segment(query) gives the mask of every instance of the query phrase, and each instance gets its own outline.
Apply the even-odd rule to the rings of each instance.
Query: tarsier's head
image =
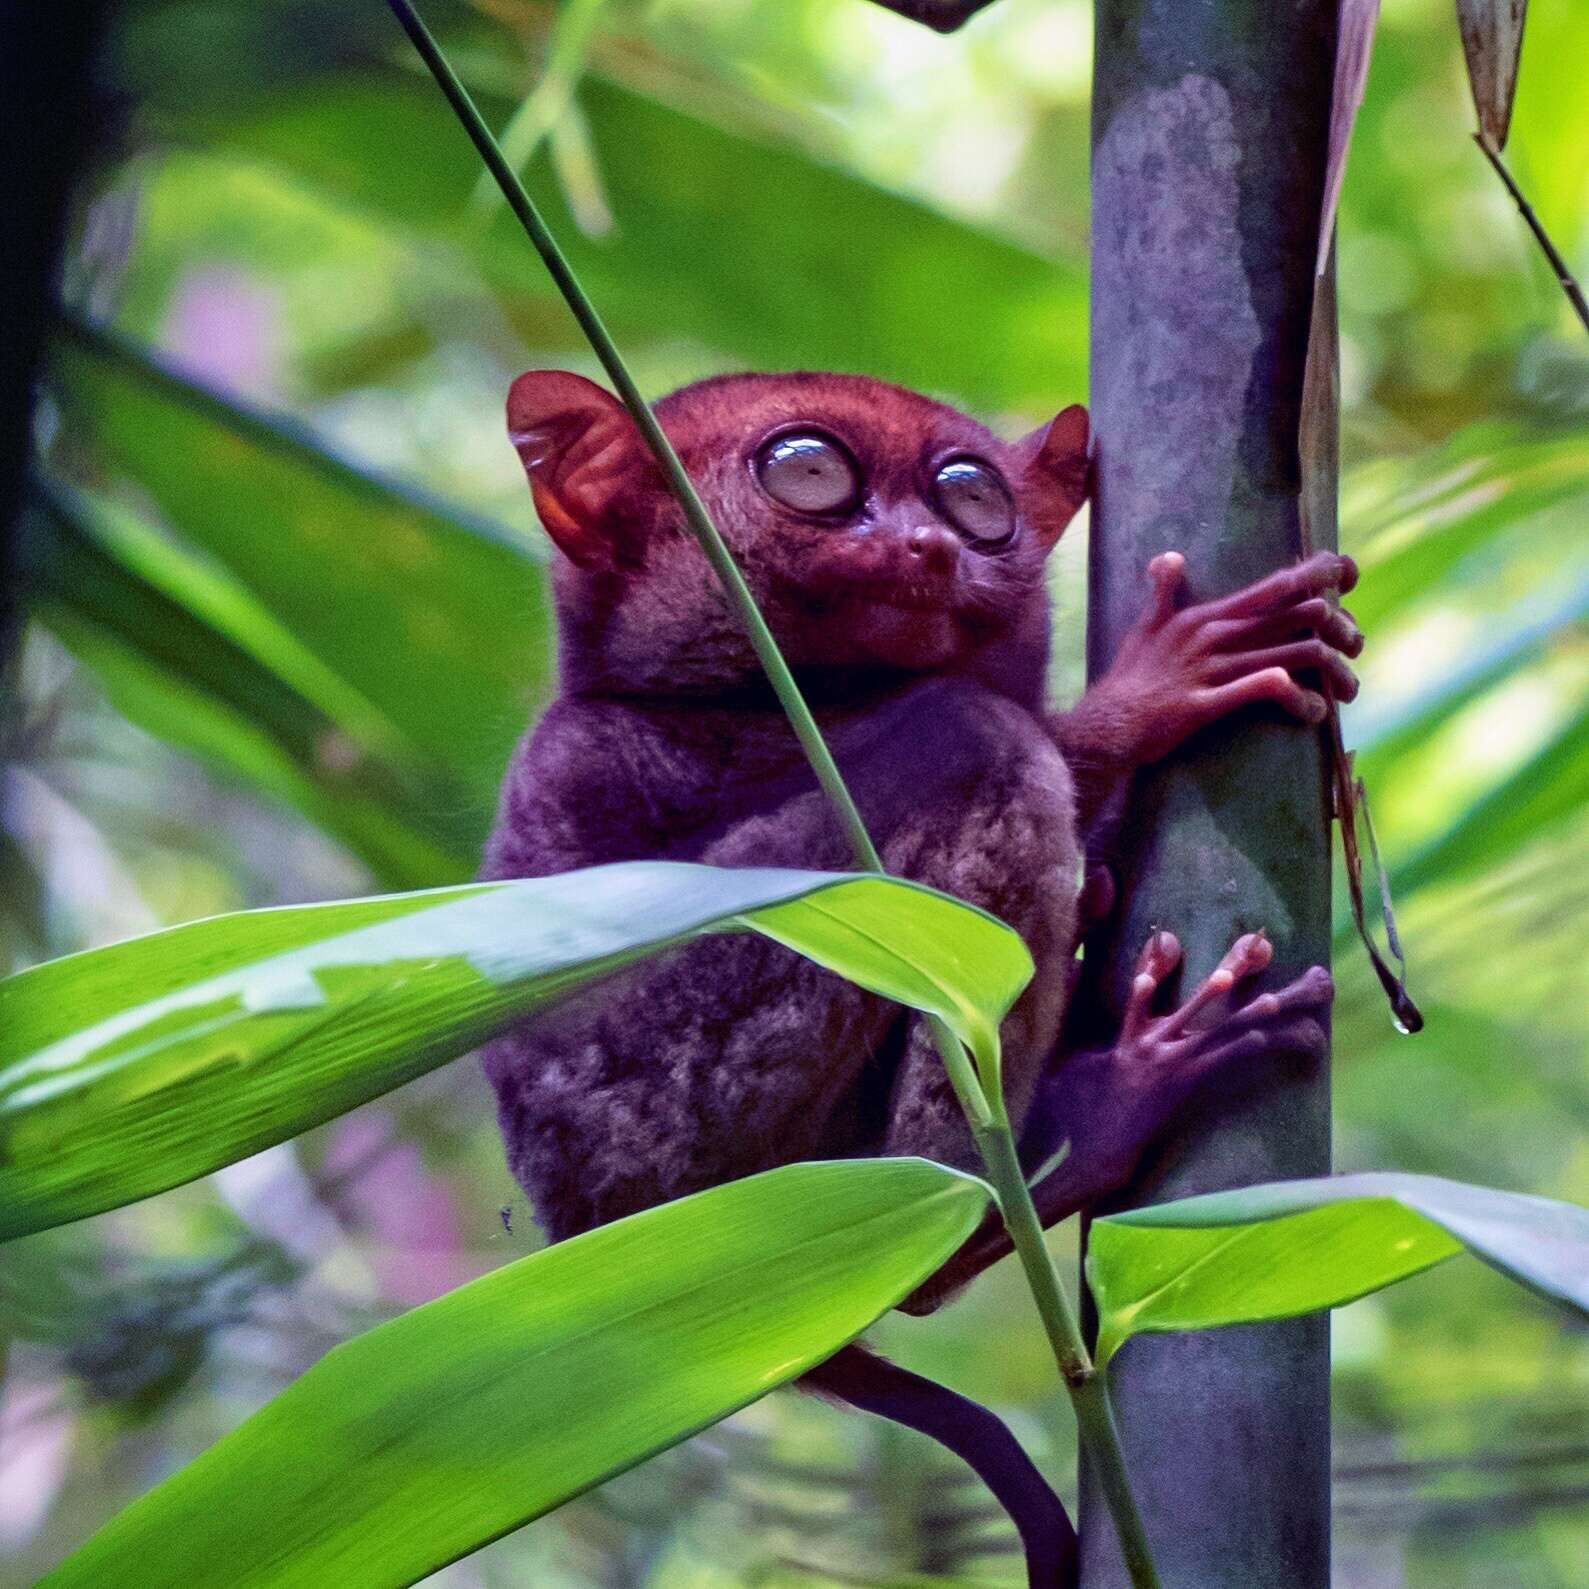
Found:
[[[1032,436],[1011,445],[949,406],[880,381],[838,374],[722,376],[686,387],[658,403],[656,413],[750,583],[785,654],[794,666],[933,671],[963,667],[993,649],[1033,655],[1039,676],[1048,632],[1042,563],[1088,493],[1087,416],[1074,406]],[[732,685],[756,676],[750,649],[640,434],[620,401],[587,379],[565,372],[529,372],[514,382],[508,401],[508,429],[527,471],[541,521],[563,555],[556,578],[570,686],[687,693]]]

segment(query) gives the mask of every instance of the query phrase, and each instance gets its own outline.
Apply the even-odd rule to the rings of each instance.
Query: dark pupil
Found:
[[[959,460],[944,466],[938,475],[938,489],[941,508],[952,524],[966,534],[981,540],[1003,540],[1013,531],[1013,507],[1002,485],[986,466],[967,460]]]
[[[856,494],[856,475],[847,454],[837,445],[821,436],[788,436],[773,443],[764,454],[758,472],[763,487],[774,499],[800,512],[829,513],[849,506]]]

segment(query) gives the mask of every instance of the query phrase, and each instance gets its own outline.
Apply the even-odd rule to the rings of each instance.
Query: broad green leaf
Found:
[[[419,887],[468,873],[474,858],[435,813],[457,807],[458,786],[440,780],[386,731],[384,721],[267,615],[242,588],[120,509],[52,488],[24,534],[21,580],[28,608],[95,674],[108,697],[130,720],[296,807],[354,851],[390,887]]]
[[[1348,604],[1370,636],[1387,626],[1393,616],[1425,599],[1446,580],[1458,576],[1474,554],[1519,525],[1549,511],[1589,503],[1589,461],[1579,432],[1530,433],[1511,425],[1469,425],[1431,456],[1381,459],[1352,471],[1343,482],[1342,523],[1363,575]]]
[[[1367,1173],[1250,1187],[1162,1204],[1094,1220],[1089,1238],[1087,1273],[1100,1317],[1098,1356],[1103,1363],[1137,1332],[1190,1330],[1289,1317],[1347,1303],[1467,1250],[1530,1289],[1589,1316],[1589,1211],[1561,1202],[1422,1175]]]
[[[1391,871],[1393,887],[1403,892],[1469,875],[1502,862],[1558,824],[1582,812],[1589,799],[1589,706],[1574,712],[1557,733],[1519,767],[1463,810],[1448,828]]]
[[[546,158],[531,162],[526,182],[621,345],[667,336],[715,349],[753,368],[857,369],[931,391],[951,389],[964,401],[1048,414],[1081,392],[1085,381],[1087,309],[1084,274],[1067,264],[879,188],[759,129],[713,125],[710,98],[679,109],[591,74],[579,90],[615,226],[600,241],[581,236]],[[174,141],[269,164],[356,210],[425,240],[460,245],[539,347],[548,346],[547,316],[556,294],[516,226],[506,215],[482,231],[469,201],[479,179],[479,161],[428,76],[395,46],[391,58],[404,63],[261,84],[209,112],[159,77],[147,83],[146,110]],[[468,48],[448,49],[490,122],[502,128],[529,84],[521,62],[476,31]]]
[[[1513,611],[1463,662],[1443,673],[1415,695],[1392,701],[1368,701],[1348,714],[1349,747],[1356,753],[1358,770],[1370,778],[1392,766],[1395,758],[1438,729],[1471,700],[1517,674],[1589,618],[1589,576],[1560,589],[1545,590]]]
[[[576,985],[707,930],[759,930],[873,991],[942,1016],[969,1047],[983,1047],[1032,970],[1019,936],[981,911],[904,881],[842,874],[635,862],[540,878],[221,916],[45,963],[0,982],[0,1237],[80,1218],[185,1182],[337,1115],[461,1054]]]
[[[458,854],[478,854],[506,754],[546,685],[550,652],[543,570],[526,542],[408,488],[352,467],[289,423],[238,404],[178,375],[125,339],[68,321],[52,367],[74,438],[94,442],[99,460],[154,501],[173,530],[221,564],[344,692],[379,717],[386,738],[458,790],[452,799],[435,801],[437,819],[449,822]]]
[[[409,1584],[740,1408],[828,1356],[931,1273],[972,1232],[990,1204],[984,1183],[923,1160],[894,1159],[791,1165],[649,1210],[520,1260],[337,1348],[229,1436],[123,1512],[42,1582],[54,1589],[91,1585],[377,1589]]]
[[[755,930],[841,973],[853,981],[907,1005],[943,1017],[970,1050],[985,1081],[996,1082],[1000,1066],[999,1023],[1032,975],[1032,961],[1017,937],[1013,945],[989,930],[984,919],[972,932],[963,929],[954,904],[942,896],[927,893],[904,909],[891,890],[850,887],[836,893],[812,894],[757,912]]]

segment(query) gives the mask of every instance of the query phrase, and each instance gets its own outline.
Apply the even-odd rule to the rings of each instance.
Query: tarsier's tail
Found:
[[[802,1387],[924,1433],[960,1457],[976,1472],[1014,1521],[1024,1547],[1031,1589],[1071,1589],[1077,1580],[1078,1538],[1060,1499],[1002,1421],[988,1409],[938,1383],[894,1364],[858,1344],[852,1344],[800,1378]]]

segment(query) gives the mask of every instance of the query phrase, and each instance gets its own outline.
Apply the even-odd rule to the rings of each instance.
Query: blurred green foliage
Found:
[[[539,540],[500,415],[508,380],[526,366],[595,367],[506,216],[478,198],[470,150],[376,0],[136,0],[123,6],[109,73],[125,112],[85,200],[67,279],[73,308],[39,426],[49,483],[28,523],[36,619],[22,662],[26,704],[6,782],[0,945],[15,964],[219,910],[467,877],[507,746],[545,698],[553,659]],[[1589,1203],[1589,450],[1589,348],[1476,150],[1450,0],[1387,0],[1340,211],[1345,543],[1364,567],[1353,605],[1371,640],[1347,737],[1361,748],[1428,1031],[1403,1040],[1349,938],[1338,943],[1337,1152],[1342,1167],[1420,1170]],[[1089,25],[1086,0],[1004,0],[948,41],[856,0],[610,0],[594,7],[585,71],[527,171],[648,392],[736,366],[855,368],[944,394],[1014,432],[1084,394]],[[532,1247],[534,1226],[503,1169],[485,1088],[465,1064],[214,1179],[7,1252],[10,1373],[0,1416],[0,1583],[24,1583],[344,1335]],[[1589,1344],[1540,1304],[1473,1265],[1449,1265],[1336,1316],[1339,1583],[1573,1589],[1589,1580]],[[1013,1581],[1012,1541],[978,1490],[922,1443],[781,1396],[440,1576],[447,1585],[672,1586]],[[1570,260],[1589,275],[1589,8],[1537,0],[1529,19],[1509,158]],[[1059,1478],[1051,1375],[1018,1281],[1004,1273],[928,1324],[892,1319],[877,1334],[899,1358],[1000,1406]],[[558,8],[541,0],[438,0],[426,12],[499,125],[539,82]],[[1081,538],[1060,554],[1056,690],[1080,679]]]

